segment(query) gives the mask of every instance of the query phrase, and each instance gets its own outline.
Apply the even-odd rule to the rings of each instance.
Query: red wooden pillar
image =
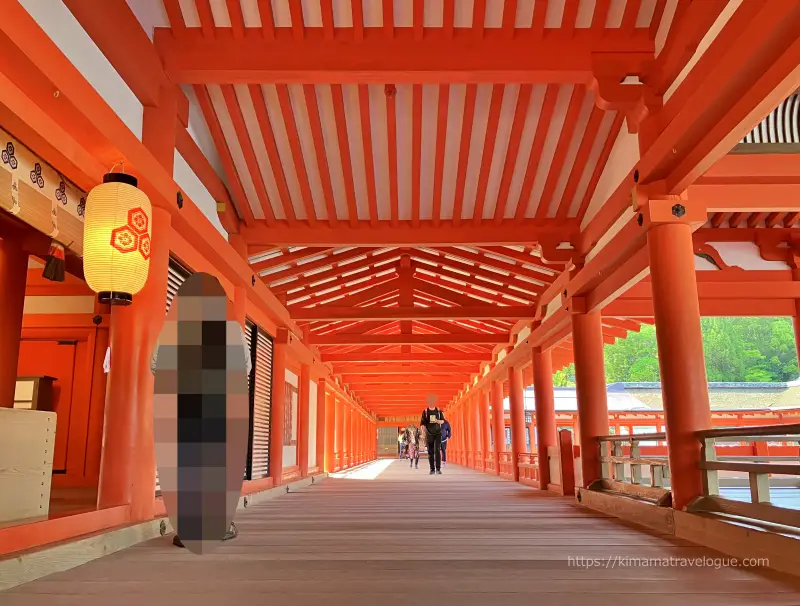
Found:
[[[338,465],[335,465],[335,470],[343,468],[344,462],[344,436],[345,406],[343,401],[334,395],[335,401],[335,453],[338,458]]]
[[[107,383],[103,447],[98,492],[98,508],[130,504],[132,521],[147,520],[153,518],[155,499],[155,473],[156,465],[153,428],[153,378],[150,367],[152,352],[165,318],[169,249],[171,237],[171,214],[166,210],[154,206],[152,216],[152,232],[150,264],[147,281],[130,306],[112,310],[110,335],[111,368]],[[169,174],[173,173],[177,108],[177,100],[172,88],[166,87],[161,89],[157,106],[146,106],[143,113],[142,142]],[[146,180],[142,182],[142,189],[152,200],[158,197]]]
[[[597,436],[608,435],[607,391],[604,364],[604,347],[600,312],[585,314],[579,313],[572,315],[573,345],[575,364],[576,388],[580,442],[582,477],[582,486],[587,487],[600,476],[599,446],[596,440]]]
[[[341,463],[343,467],[350,465],[352,453],[351,452],[352,447],[351,438],[351,411],[349,403],[345,402],[343,404],[343,421],[342,432],[343,436],[342,441],[342,458]],[[345,466],[345,459],[347,463]]]
[[[456,452],[456,462],[460,465],[464,465],[466,455],[465,454],[467,448],[466,443],[466,437],[464,434],[464,402],[462,401],[458,406],[455,413],[456,415],[456,424],[457,428],[456,439],[456,444],[458,445],[458,449]]]
[[[522,372],[510,365],[508,369],[509,396],[511,419],[511,465],[514,482],[519,480],[519,470],[518,466],[519,458],[519,454],[525,452],[526,448],[525,441],[525,425],[524,394],[522,376]]]
[[[0,319],[0,390],[0,407],[13,407],[23,320],[28,262],[28,254],[23,249],[21,243],[10,238],[0,239]]]
[[[650,260],[654,311],[665,416],[674,507],[680,509],[702,494],[702,473],[699,467],[701,445],[694,432],[712,427],[701,329],[691,225],[684,223],[667,223],[653,226],[648,233],[648,245]]]
[[[357,463],[360,464],[363,462],[363,417],[359,412],[356,416],[356,439],[357,459]]]
[[[283,483],[283,457],[284,441],[285,407],[286,387],[285,382],[288,347],[288,335],[287,330],[279,327],[274,343],[273,362],[272,385],[271,425],[270,434],[270,459],[269,464],[270,474],[276,487]]]
[[[317,393],[316,402],[317,402],[315,435],[316,445],[316,465],[319,471],[321,472],[326,470],[326,457],[327,445],[326,441],[327,433],[326,404],[326,382],[324,378],[320,378],[317,383]]]
[[[130,307],[112,307],[110,334],[111,367],[107,382],[103,446],[98,491],[98,508],[105,508],[126,504],[131,506],[131,519],[137,521],[153,518],[155,499],[155,473],[156,465],[153,428],[153,379],[150,362],[157,337],[165,318],[167,280],[171,221],[168,211],[153,207],[151,255],[147,281],[143,289],[135,296]]]
[[[504,407],[503,404],[504,397],[503,388],[503,382],[495,380],[491,384],[491,391],[490,395],[491,399],[492,417],[492,430],[494,437],[494,461],[495,475],[500,475],[500,453],[505,451]]]
[[[331,474],[335,469],[336,433],[336,402],[335,396],[326,392],[323,388],[322,391],[325,401],[325,438],[324,461],[324,471]]]
[[[299,380],[298,424],[297,457],[300,474],[301,479],[308,476],[309,460],[310,418],[310,395],[309,391],[310,383],[310,367],[305,364],[301,364]]]
[[[469,467],[473,467],[473,460],[475,448],[475,437],[473,411],[473,398],[471,394],[466,400],[464,406],[465,425],[466,453],[465,465]]]
[[[354,427],[357,414],[356,410],[352,407],[349,407],[348,415],[349,417],[347,427],[347,440],[348,444],[345,451],[348,452],[350,464],[351,468],[355,464],[356,456],[356,449],[354,439]]]
[[[532,353],[533,371],[533,382],[535,398],[535,414],[540,488],[546,490],[550,480],[550,471],[548,455],[548,447],[557,447],[556,421],[555,417],[552,362],[550,349],[543,351],[539,348],[534,348]]]
[[[468,416],[468,400],[464,400],[460,407],[460,417],[462,429],[461,428],[462,442],[462,465],[468,466],[469,441],[469,432],[470,430]]]
[[[490,395],[488,390],[482,390],[479,395],[480,411],[480,428],[482,449],[482,456],[479,468],[482,471],[486,471],[486,460],[489,455],[491,441],[490,434]]]
[[[470,403],[472,422],[473,450],[473,469],[481,469],[480,453],[483,449],[482,442],[482,432],[481,417],[480,410],[482,393],[479,391],[474,393]]]

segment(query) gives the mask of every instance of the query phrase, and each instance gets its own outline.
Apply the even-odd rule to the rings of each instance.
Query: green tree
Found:
[[[571,364],[565,368],[556,371],[553,376],[553,383],[554,387],[570,387],[575,385],[574,364]]]
[[[792,319],[783,317],[762,317],[732,318],[712,317],[701,320],[708,380],[723,382],[747,381],[756,382],[787,381],[798,378],[798,364]],[[652,325],[642,325],[640,331],[629,333],[628,337],[605,347],[606,378],[608,382],[624,382],[659,381],[660,377],[655,329]]]

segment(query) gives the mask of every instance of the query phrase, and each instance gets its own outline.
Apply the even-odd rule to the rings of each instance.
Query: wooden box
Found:
[[[49,512],[49,507],[56,425],[56,413],[43,411],[8,408],[0,408],[0,523],[47,516]]]

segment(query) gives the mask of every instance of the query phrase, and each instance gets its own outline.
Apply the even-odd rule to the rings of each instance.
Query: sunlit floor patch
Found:
[[[382,459],[353,470],[349,470],[341,472],[331,473],[330,477],[335,478],[339,478],[361,480],[373,480],[380,476],[394,461],[394,459]]]

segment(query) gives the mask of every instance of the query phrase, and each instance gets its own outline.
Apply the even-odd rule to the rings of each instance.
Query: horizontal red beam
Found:
[[[452,364],[445,360],[438,364],[431,363],[429,364],[391,364],[387,363],[383,364],[368,365],[364,364],[337,365],[336,371],[344,376],[381,375],[405,375],[421,373],[422,374],[456,374],[460,372],[471,372],[472,368],[472,364],[456,362]]]
[[[703,205],[709,213],[718,212],[787,212],[800,211],[800,183],[746,183],[721,184],[702,179],[688,188],[688,198],[690,203]]]
[[[481,334],[475,333],[470,335],[464,334],[418,334],[404,335],[400,334],[390,335],[347,335],[343,334],[312,336],[309,342],[314,345],[399,345],[440,344],[494,344],[509,343],[509,334]]]
[[[793,317],[795,313],[795,299],[700,299],[699,304],[701,316],[714,317],[756,317],[760,316],[769,317],[776,316]],[[620,317],[635,318],[652,318],[654,314],[652,300],[648,299],[630,299],[623,297],[614,301],[603,309],[603,314]]]
[[[246,241],[253,246],[269,245],[288,246],[330,246],[334,247],[365,246],[381,247],[388,246],[425,246],[429,247],[470,244],[486,246],[512,244],[535,244],[544,238],[568,241],[579,232],[579,222],[574,219],[557,220],[553,219],[541,220],[530,219],[518,224],[508,221],[498,225],[489,219],[476,225],[472,222],[463,223],[457,227],[448,221],[436,226],[430,221],[422,221],[414,228],[410,222],[400,222],[396,227],[389,221],[382,221],[372,228],[366,220],[355,227],[341,223],[335,228],[319,223],[313,228],[299,221],[296,226],[281,223],[269,228],[264,221],[250,227],[243,227],[241,232]]]
[[[423,39],[416,39],[411,28],[395,28],[392,37],[386,37],[380,28],[364,28],[357,39],[353,28],[336,28],[334,39],[327,39],[322,28],[306,28],[301,39],[295,38],[291,28],[275,28],[274,39],[265,38],[258,28],[246,28],[243,38],[235,39],[229,28],[216,28],[214,37],[205,37],[200,28],[185,30],[179,38],[168,29],[156,28],[154,41],[168,74],[177,83],[388,83],[481,83],[494,82],[517,83],[588,83],[592,76],[596,53],[607,52],[653,56],[655,46],[646,29],[629,32],[599,29],[551,30],[544,37],[521,29],[511,38],[500,30],[487,29],[479,39],[469,30],[455,30],[451,37],[441,28],[428,28]]]
[[[397,320],[436,319],[443,320],[452,319],[475,320],[509,319],[513,320],[534,319],[537,309],[533,306],[487,306],[453,307],[398,307],[386,308],[373,306],[362,308],[327,306],[293,310],[292,314],[293,320],[306,320],[310,321],[327,320]]]
[[[379,388],[386,386],[396,387],[401,386],[412,388],[434,384],[440,386],[462,386],[465,380],[468,380],[468,375],[464,377],[456,377],[452,379],[445,378],[427,377],[423,376],[403,377],[399,379],[393,379],[392,377],[378,378],[370,376],[362,377],[345,375],[342,377],[343,383],[362,389]]]
[[[340,354],[322,354],[322,362],[348,362],[361,361],[365,362],[398,361],[419,362],[441,360],[452,360],[482,362],[487,360],[488,355],[481,353],[452,352],[444,353],[359,353]]]
[[[781,299],[800,299],[800,282],[786,281],[767,282],[763,281],[751,282],[723,282],[697,281],[698,296],[702,300],[707,299],[733,300],[740,302],[747,300],[755,300],[759,301]],[[652,297],[652,288],[650,282],[643,282],[631,287],[621,298],[626,299],[648,299]]]

